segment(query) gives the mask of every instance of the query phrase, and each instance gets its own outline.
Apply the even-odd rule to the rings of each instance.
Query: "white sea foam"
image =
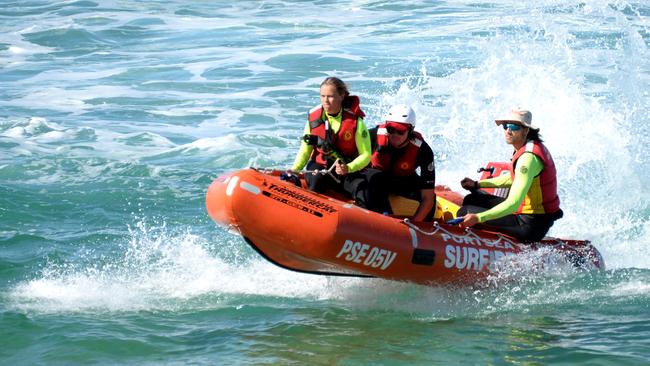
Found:
[[[328,290],[326,277],[301,274],[284,270],[258,258],[242,263],[231,263],[213,254],[209,244],[204,239],[189,233],[171,234],[164,227],[148,228],[140,222],[132,232],[132,236],[124,251],[109,258],[95,258],[91,250],[86,255],[87,264],[71,263],[51,264],[45,267],[40,278],[17,284],[10,292],[11,306],[26,311],[53,312],[104,311],[121,311],[171,309],[194,298],[214,295],[217,307],[221,295],[259,295],[277,297],[331,299],[332,295]],[[226,246],[226,250],[252,252],[237,240],[231,248]],[[222,255],[227,258],[238,254],[229,252]]]
[[[15,54],[22,54],[26,53],[26,50],[23,48],[15,46],[10,46],[8,49],[9,52]]]
[[[567,267],[564,271],[551,267],[544,278],[530,271],[525,273],[526,263],[521,262],[520,271],[508,281],[495,283],[487,287],[427,287],[378,279],[368,279],[318,276],[285,270],[259,258],[240,238],[221,232],[216,243],[187,232],[171,232],[162,224],[149,227],[140,220],[131,231],[131,237],[120,247],[121,251],[100,255],[92,249],[80,253],[84,260],[72,263],[52,262],[45,266],[41,276],[11,286],[6,296],[8,308],[23,312],[56,313],[88,313],[150,311],[203,308],[238,307],[250,301],[245,297],[251,295],[273,298],[339,303],[346,308],[369,310],[387,310],[418,314],[426,320],[436,320],[460,317],[480,317],[507,312],[525,312],[532,307],[543,307],[594,301],[619,301],[623,298],[647,297],[650,289],[634,276],[607,282],[604,276],[597,275],[591,279],[588,274],[580,274]],[[571,283],[578,274],[578,285]],[[533,255],[528,259],[535,261],[539,260]]]

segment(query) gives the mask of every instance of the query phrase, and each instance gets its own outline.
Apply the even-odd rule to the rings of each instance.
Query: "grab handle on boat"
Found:
[[[464,217],[459,217],[457,218],[446,221],[446,224],[451,225],[457,225],[464,221]]]

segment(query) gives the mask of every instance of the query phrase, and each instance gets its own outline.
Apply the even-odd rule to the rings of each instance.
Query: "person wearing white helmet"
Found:
[[[416,116],[414,111],[409,105],[400,104],[392,106],[384,118],[384,123],[373,129],[369,129],[373,146],[373,153],[371,157],[372,168],[366,174],[369,184],[369,189],[380,191],[372,197],[382,197],[381,201],[376,203],[371,209],[384,212],[392,212],[388,198],[388,194],[394,194],[417,200],[420,202],[415,214],[410,218],[414,221],[423,221],[430,218],[432,210],[435,206],[435,169],[433,152],[420,133],[414,130],[416,123]],[[383,174],[377,175],[377,170]]]

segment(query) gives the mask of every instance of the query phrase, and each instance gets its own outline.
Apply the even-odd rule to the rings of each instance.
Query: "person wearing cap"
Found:
[[[416,114],[410,106],[400,104],[392,107],[385,116],[384,123],[370,130],[373,144],[373,153],[371,159],[372,169],[367,170],[366,177],[370,194],[377,199],[369,208],[379,212],[392,212],[388,197],[390,193],[416,200],[420,202],[415,214],[410,218],[414,221],[423,221],[429,218],[436,201],[435,188],[435,175],[434,156],[432,150],[420,133],[414,130],[416,122]]]
[[[334,166],[334,174],[339,183],[330,174],[321,174],[305,173],[305,178],[310,190],[321,192],[332,190],[348,194],[364,207],[366,199],[364,179],[360,171],[368,166],[371,158],[371,146],[370,137],[363,119],[365,115],[361,109],[358,97],[350,95],[347,85],[340,79],[336,77],[328,77],[320,84],[320,98],[321,104],[316,106],[309,111],[307,122],[304,129],[304,136],[298,153],[288,175],[306,168],[309,171],[328,169]]]
[[[512,145],[515,151],[510,164],[510,173],[493,178],[476,181],[466,177],[461,182],[462,187],[473,192],[464,198],[463,205],[457,215],[465,217],[460,226],[469,227],[479,224],[485,229],[502,232],[525,242],[535,242],[543,238],[557,219],[563,216],[557,191],[556,169],[551,155],[539,135],[539,128],[532,124],[532,115],[531,111],[515,109],[502,118],[495,120],[496,124],[503,127],[506,144]],[[507,198],[502,198],[479,191],[480,188],[500,188],[510,187]]]

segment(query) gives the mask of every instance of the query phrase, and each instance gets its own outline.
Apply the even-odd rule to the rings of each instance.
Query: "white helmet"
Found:
[[[403,104],[393,105],[384,118],[386,122],[395,122],[399,123],[408,124],[414,127],[416,120],[415,113],[411,107]]]

